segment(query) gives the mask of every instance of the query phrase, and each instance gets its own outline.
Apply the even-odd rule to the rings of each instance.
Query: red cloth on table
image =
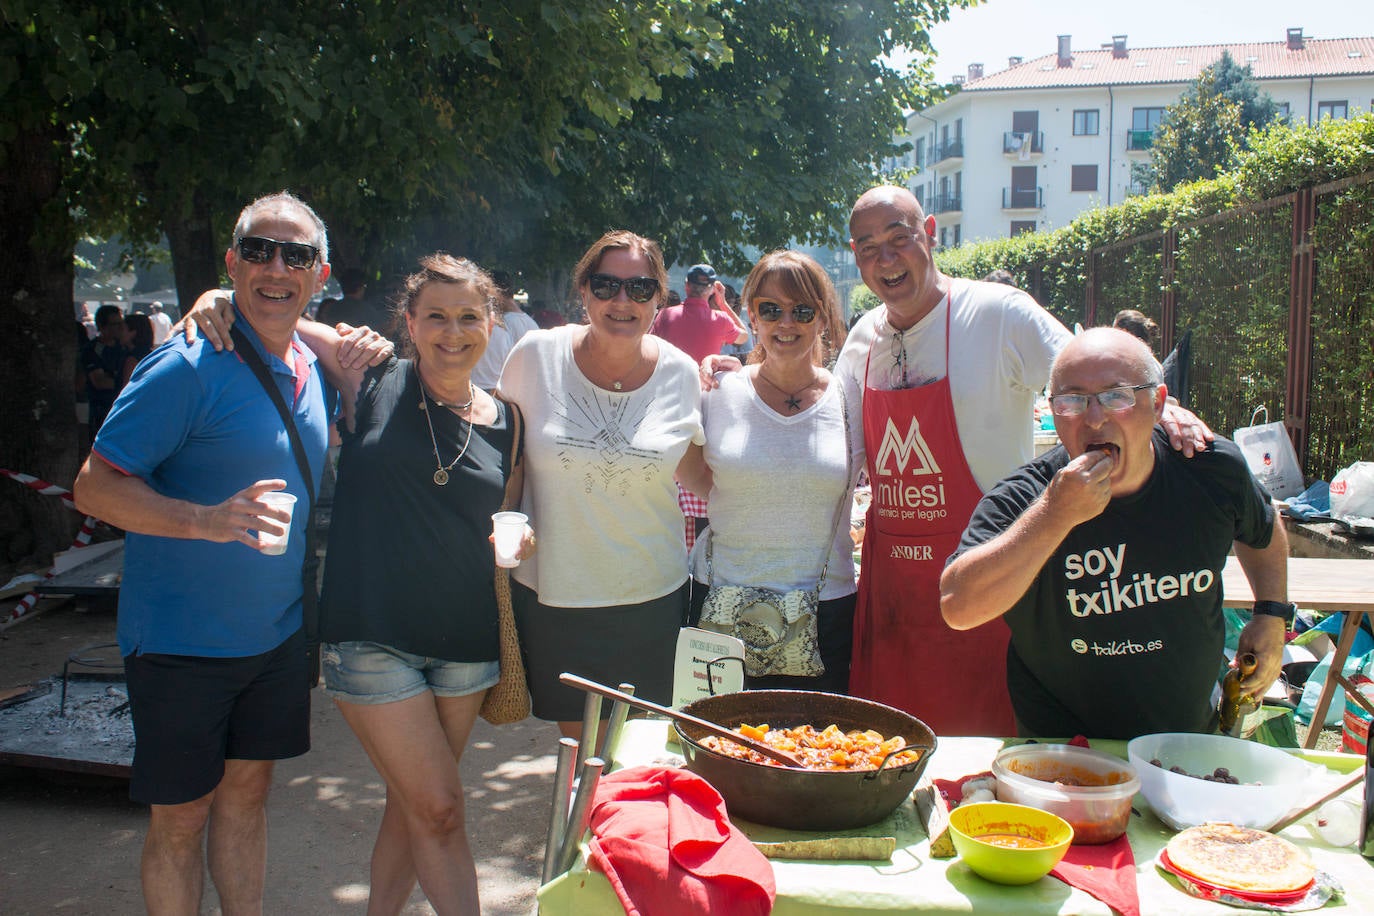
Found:
[[[592,867],[604,872],[629,916],[658,916],[676,913],[716,913],[734,916],[767,916],[777,895],[771,864],[729,820],[720,794],[703,779],[685,770],[657,767],[636,767],[610,773],[599,781],[591,813],[590,859]]]
[[[1083,890],[1105,903],[1124,916],[1140,916],[1135,861],[1127,836],[1123,835],[1110,843],[1097,845],[1071,845],[1063,860],[1049,873],[1066,883]],[[1067,743],[1072,747],[1090,748],[1089,741],[1082,735],[1076,735]]]
[[[1124,916],[1140,916],[1135,859],[1127,837],[1123,835],[1112,842],[1099,845],[1071,845],[1065,856],[1049,874],[1090,894]]]

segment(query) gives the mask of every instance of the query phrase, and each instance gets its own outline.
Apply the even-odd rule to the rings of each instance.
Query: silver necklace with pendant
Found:
[[[643,356],[641,352],[637,358],[634,364],[630,367],[622,378],[613,380],[611,383],[613,390],[619,392],[623,391],[625,382],[621,379],[631,376],[637,371],[639,366],[643,361]]]
[[[644,360],[643,352],[637,354],[635,361],[619,379],[609,379],[610,387],[617,392],[623,392],[627,379],[631,378]],[[587,359],[592,360],[589,353]]]
[[[447,466],[443,464],[438,451],[437,440],[433,427],[428,404],[430,398],[423,381],[418,379],[422,392],[422,400],[419,406],[425,414],[433,448],[433,452],[436,462],[436,470],[433,475],[433,480],[435,484],[442,487],[447,484],[450,478],[449,471],[456,466],[468,449],[472,434],[472,423],[470,418],[467,422],[467,432],[464,443],[457,455]],[[469,383],[469,400],[464,407],[470,407],[475,399],[471,384]],[[441,406],[447,406],[435,399],[435,403]]]

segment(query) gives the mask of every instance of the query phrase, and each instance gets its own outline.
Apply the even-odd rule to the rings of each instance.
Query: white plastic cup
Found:
[[[528,518],[525,514],[513,511],[503,511],[492,515],[496,564],[501,567],[510,568],[518,566],[520,562],[518,555]]]
[[[259,500],[276,509],[286,510],[289,519],[284,523],[285,533],[278,535],[259,529],[258,534],[259,540],[262,545],[261,552],[266,555],[273,556],[285,554],[291,526],[291,519],[297,499],[294,495],[284,491],[270,491],[259,496]]]

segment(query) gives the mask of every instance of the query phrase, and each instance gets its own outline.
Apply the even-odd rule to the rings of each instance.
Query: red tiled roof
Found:
[[[1127,48],[1127,57],[1114,59],[1111,47],[1071,52],[1072,67],[1057,67],[1057,52],[1042,56],[963,84],[964,91],[1190,82],[1228,50],[1237,64],[1250,67],[1255,80],[1374,74],[1374,37],[1331,39],[1305,39],[1303,48],[1290,51],[1285,41],[1144,48]]]

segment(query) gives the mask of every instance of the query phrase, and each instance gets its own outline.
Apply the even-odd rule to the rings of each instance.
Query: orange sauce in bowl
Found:
[[[1007,763],[1008,769],[1022,776],[1039,781],[1053,783],[1064,786],[1091,787],[1103,787],[1123,784],[1129,781],[1131,777],[1129,773],[1117,770],[1107,774],[1101,774],[1085,768],[1059,762],[1047,761],[1037,761],[1023,762],[1014,760]]]
[[[1039,839],[1015,834],[1003,834],[995,833],[975,836],[975,839],[993,846],[1016,849],[1042,849],[1051,845]]]

